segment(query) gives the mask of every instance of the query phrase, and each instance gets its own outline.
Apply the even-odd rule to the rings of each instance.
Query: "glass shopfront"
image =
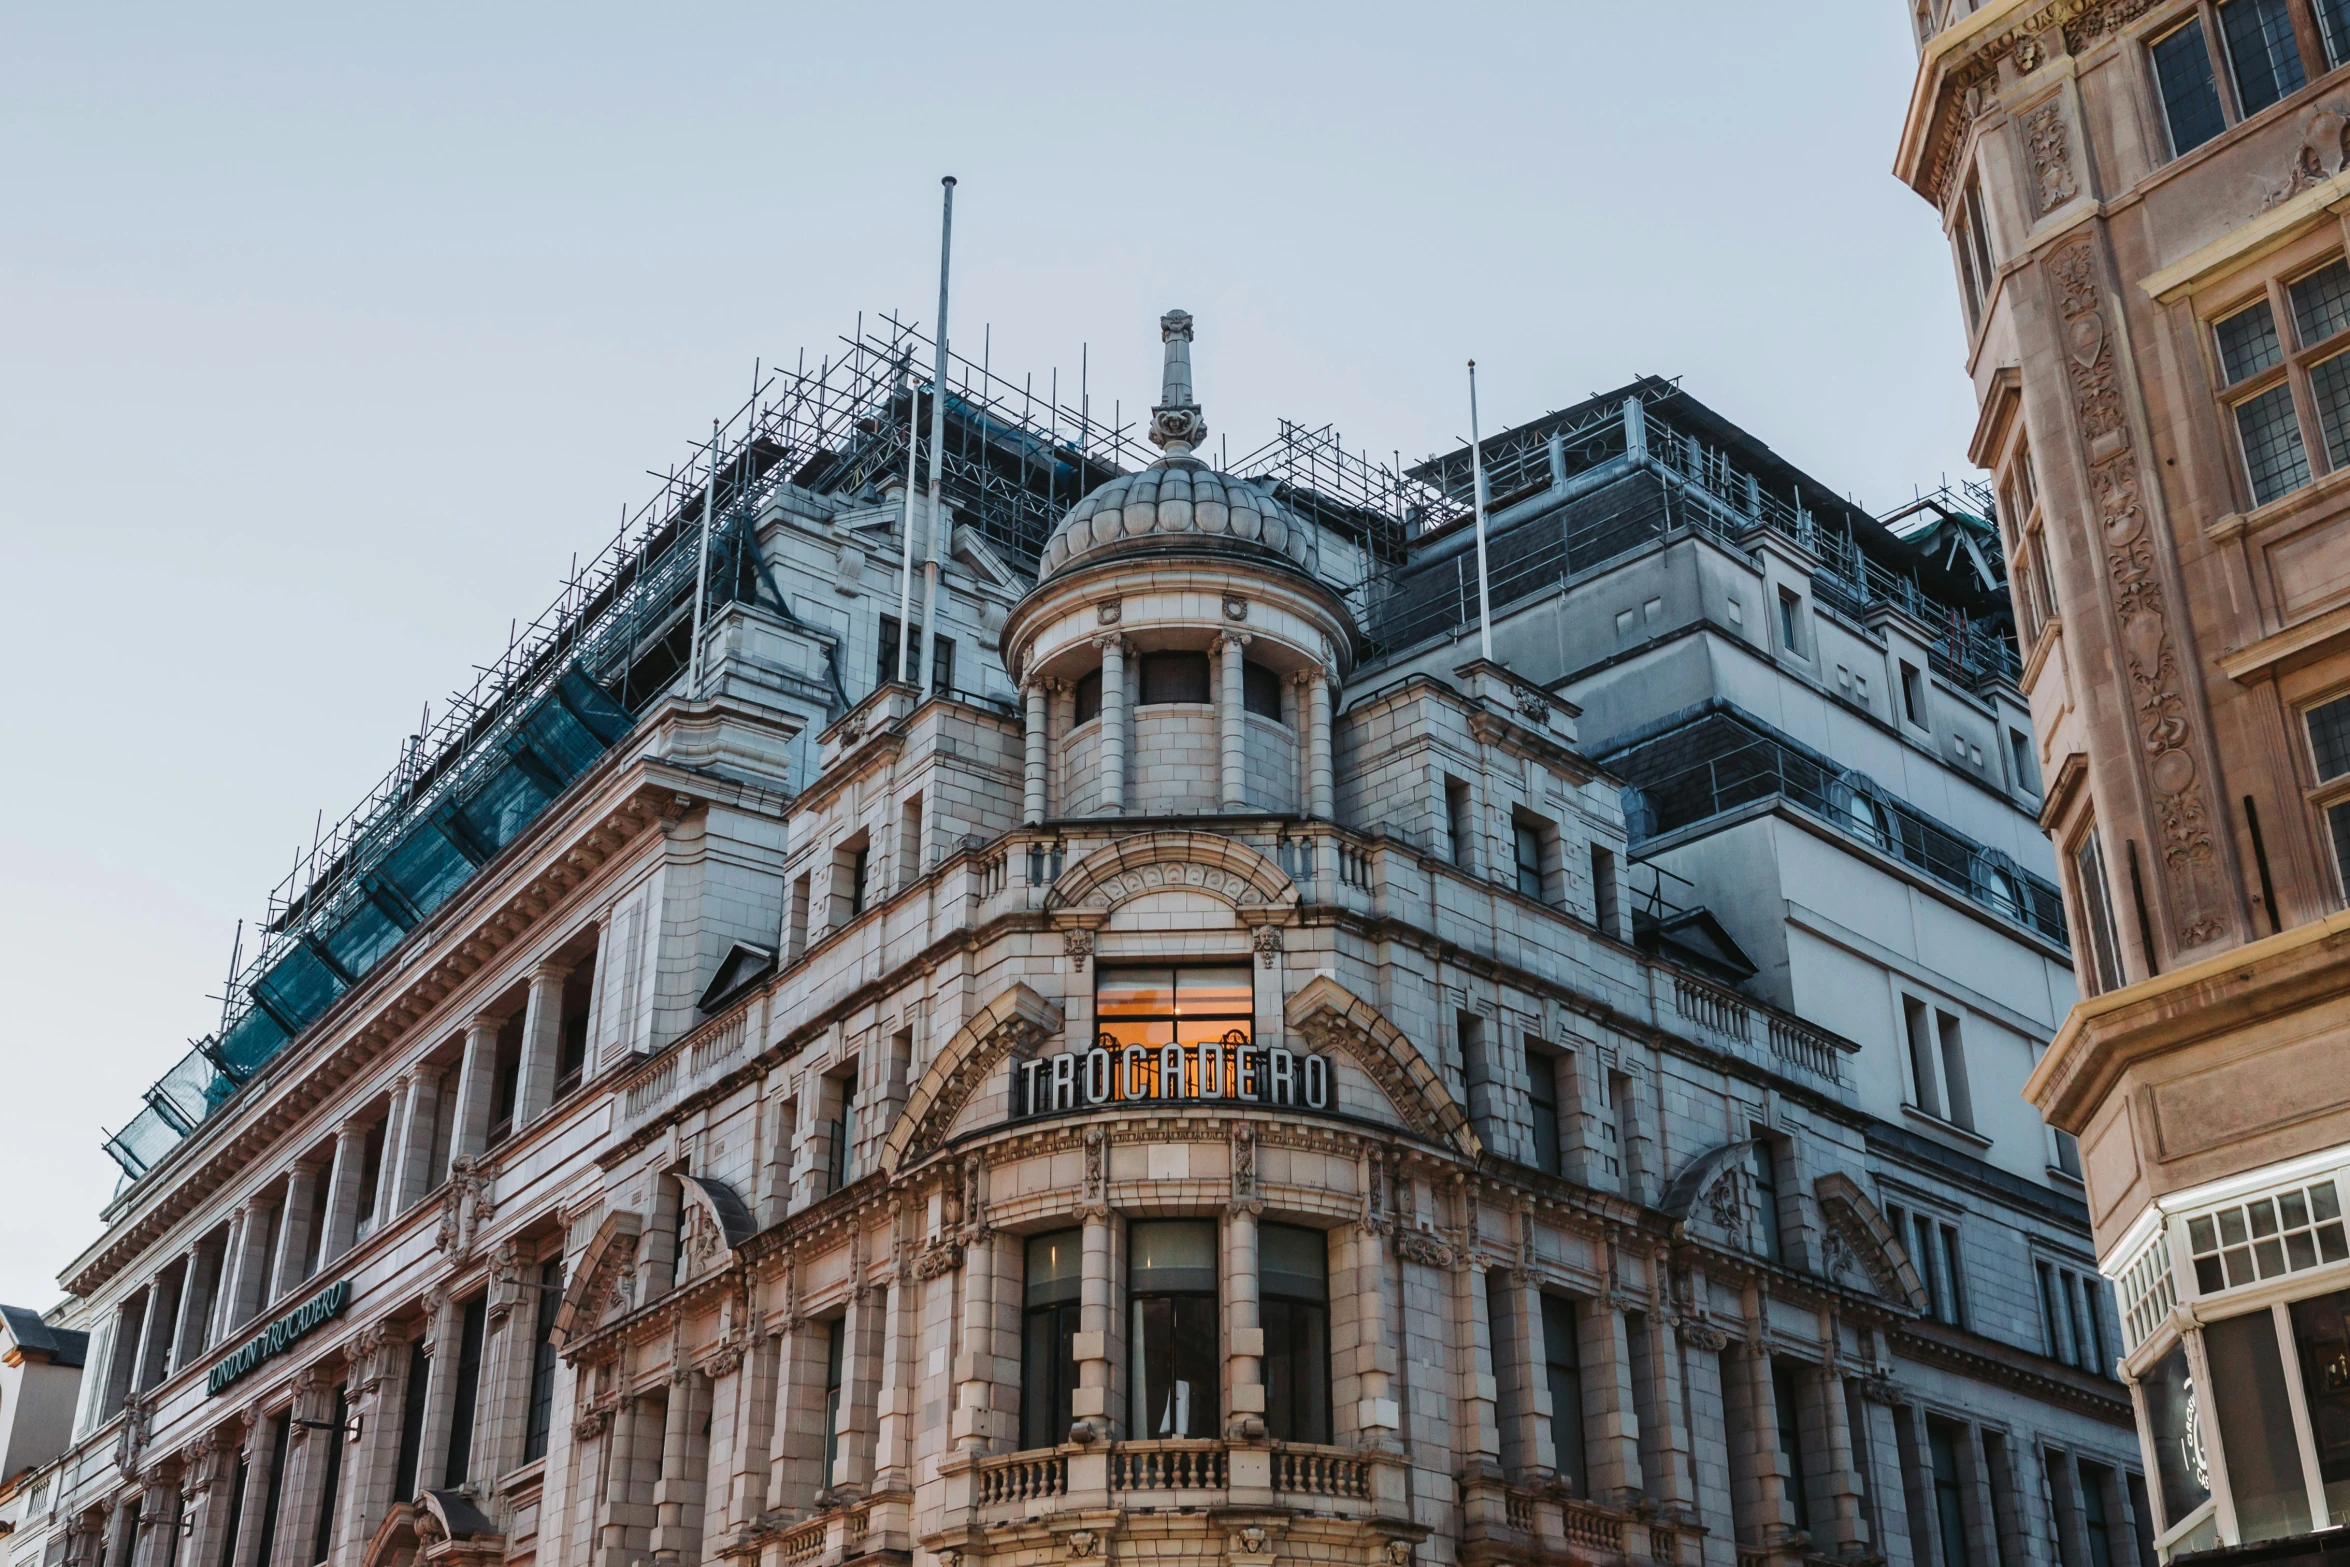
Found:
[[[1136,1438],[1205,1438],[1219,1435],[1220,1339],[1218,1301],[1218,1226],[1211,1220],[1136,1221],[1129,1227],[1128,1284],[1132,1369],[1130,1430]]]

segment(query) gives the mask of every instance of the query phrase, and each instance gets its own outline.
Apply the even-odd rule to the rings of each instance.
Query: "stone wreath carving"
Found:
[[[2152,792],[2175,940],[2184,949],[2199,947],[2221,934],[2219,870],[2204,782],[2200,777],[2180,654],[2118,384],[2116,357],[2103,305],[2092,241],[2083,238],[2058,251],[2049,263],[2065,325],[2068,373],[2087,454],[2099,541],[2112,591],[2118,636],[2147,782]]]

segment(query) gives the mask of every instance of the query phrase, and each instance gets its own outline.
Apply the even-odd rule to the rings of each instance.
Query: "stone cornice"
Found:
[[[2076,1004],[2024,1086],[2023,1094],[2051,1124],[2077,1136],[2131,1066],[2221,1035],[2247,1035],[2278,1018],[2335,1000],[2350,986],[2350,909]]]

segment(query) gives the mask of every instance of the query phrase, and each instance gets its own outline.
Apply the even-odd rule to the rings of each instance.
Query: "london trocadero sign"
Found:
[[[344,1311],[350,1301],[351,1283],[345,1278],[313,1295],[290,1312],[274,1320],[216,1364],[207,1376],[207,1392],[217,1394],[270,1358],[285,1352],[298,1340]]]
[[[1013,1062],[1010,1090],[1012,1116],[1017,1119],[1061,1111],[1134,1103],[1233,1104],[1325,1110],[1333,1104],[1332,1071],[1326,1055],[1256,1045],[1236,1030],[1222,1042],[1149,1044],[1122,1042],[1104,1033],[1091,1048]]]

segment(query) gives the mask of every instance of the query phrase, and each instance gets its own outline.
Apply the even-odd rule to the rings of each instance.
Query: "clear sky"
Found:
[[[117,1172],[98,1146],[152,1078],[213,1024],[232,932],[310,839],[393,763],[400,738],[553,597],[563,575],[748,387],[754,358],[816,357],[864,311],[932,315],[939,175],[957,174],[955,346],[1069,380],[1089,344],[1094,398],[1141,409],[1155,394],[1160,311],[1195,313],[1197,386],[1212,430],[1248,451],[1283,417],[1338,426],[1350,446],[1418,455],[1467,434],[1462,361],[1476,357],[1488,429],[1651,371],[1669,376],[1876,511],[1961,472],[1973,416],[1950,262],[1932,212],[1888,173],[1914,63],[1899,0],[1828,0],[1799,10],[1702,0],[1528,5],[835,6],[12,6],[0,20],[0,665],[11,685],[0,745],[0,1302],[52,1305],[59,1271],[91,1241]]]

